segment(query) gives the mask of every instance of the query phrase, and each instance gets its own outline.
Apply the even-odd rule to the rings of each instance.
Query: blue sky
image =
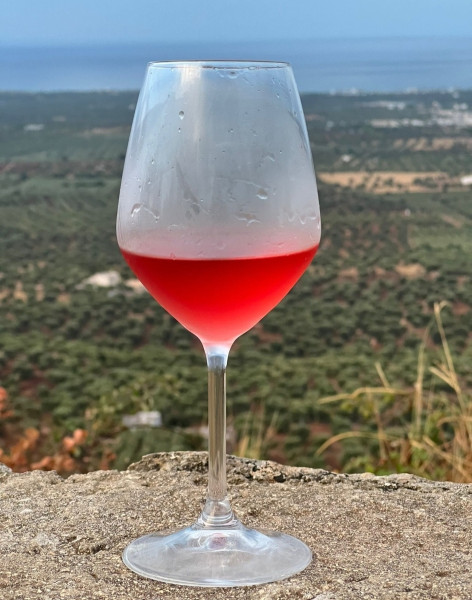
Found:
[[[206,41],[237,41],[402,36],[472,36],[472,0],[76,0],[2,0],[0,24],[0,44],[39,45],[61,45],[65,44]]]

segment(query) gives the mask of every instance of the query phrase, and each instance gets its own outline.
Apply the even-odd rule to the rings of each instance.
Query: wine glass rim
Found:
[[[260,60],[238,59],[210,59],[206,60],[194,59],[188,60],[149,61],[148,67],[175,68],[183,68],[195,66],[196,67],[212,69],[228,69],[232,70],[241,69],[254,69],[283,68],[292,67],[289,62],[282,61]]]

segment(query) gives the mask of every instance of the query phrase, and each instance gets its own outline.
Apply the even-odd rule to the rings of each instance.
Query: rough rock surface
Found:
[[[137,576],[122,565],[121,554],[126,544],[137,536],[157,530],[183,527],[196,519],[205,494],[207,461],[206,453],[162,453],[145,457],[125,472],[97,472],[63,479],[51,471],[16,474],[0,469],[0,599],[5,600],[96,600],[220,599],[285,600],[406,599],[448,600],[472,598],[472,485],[430,482],[407,474],[384,477],[368,475],[337,475],[325,471],[281,466],[275,463],[229,457],[228,476],[233,505],[239,517],[249,526],[281,530],[296,535],[308,544],[317,557],[303,573],[282,582],[247,588],[188,588],[163,584]]]

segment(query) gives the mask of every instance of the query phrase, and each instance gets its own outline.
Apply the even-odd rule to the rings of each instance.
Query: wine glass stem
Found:
[[[211,527],[226,526],[235,520],[227,496],[226,471],[226,369],[228,350],[217,349],[219,351],[207,350],[208,378],[208,399],[209,453],[208,490],[206,503],[199,520],[200,524]]]

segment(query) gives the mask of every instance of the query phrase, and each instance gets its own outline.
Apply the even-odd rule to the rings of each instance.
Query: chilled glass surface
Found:
[[[204,345],[209,371],[209,485],[206,505],[196,524],[167,536],[153,534],[132,542],[124,552],[124,563],[142,575],[169,582],[205,586],[249,585],[285,578],[303,569],[311,560],[311,553],[303,543],[288,535],[255,531],[245,528],[233,514],[226,493],[225,468],[225,370],[229,350],[235,339],[253,326],[285,296],[311,262],[320,240],[320,220],[315,178],[307,134],[299,97],[290,67],[284,63],[217,61],[150,64],[139,99],[126,156],[117,219],[118,244],[126,261],[154,298]]]

